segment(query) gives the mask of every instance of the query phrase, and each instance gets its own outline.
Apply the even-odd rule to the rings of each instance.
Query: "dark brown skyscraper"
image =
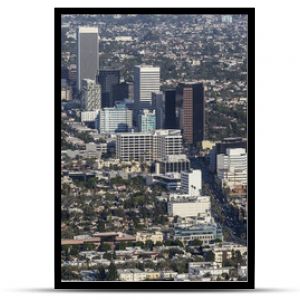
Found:
[[[203,141],[204,137],[204,88],[202,83],[183,83],[178,86],[178,91],[180,99],[182,109],[181,120],[180,124],[183,131],[183,137],[186,143],[195,145],[199,142]]]

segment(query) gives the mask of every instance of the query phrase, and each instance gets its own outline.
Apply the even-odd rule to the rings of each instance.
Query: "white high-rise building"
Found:
[[[90,27],[80,26],[77,30],[77,89],[81,90],[82,79],[87,79],[96,80],[96,77],[99,66],[99,42],[98,27]]]
[[[247,156],[246,149],[242,148],[230,148],[226,150],[226,154],[221,154],[217,155],[217,176],[221,180],[223,188],[224,187],[234,188],[236,186],[247,186]]]
[[[191,196],[199,196],[201,195],[202,185],[202,174],[201,170],[192,170],[194,169],[190,170],[190,171],[181,173],[181,189],[182,193]]]
[[[140,103],[142,109],[148,107],[142,107],[144,103],[145,104],[151,105],[152,101],[152,93],[158,93],[160,90],[160,68],[149,65],[138,65],[140,66],[135,66],[134,71],[134,98],[136,103]]]
[[[125,161],[136,160],[143,160],[152,161],[164,159],[169,155],[181,154],[183,153],[182,140],[182,136],[180,130],[157,130],[150,132],[138,132],[122,133],[117,135],[117,141],[116,150],[117,158]]]
[[[153,160],[157,160],[164,159],[169,155],[173,155],[182,154],[183,152],[183,144],[181,132],[180,130],[172,129],[166,129],[162,130],[155,130],[153,134]]]
[[[152,133],[148,132],[132,132],[130,133],[122,133],[117,135],[116,150],[116,157],[124,161],[152,161],[152,154],[153,140]]]
[[[125,106],[116,105],[114,108],[105,108],[101,110],[100,109],[99,118],[99,129],[100,133],[126,132],[130,128],[132,128],[132,111],[127,109]]]
[[[82,80],[81,93],[81,103],[82,109],[88,111],[97,110],[101,109],[101,86],[97,84],[95,80],[88,79],[84,79]]]

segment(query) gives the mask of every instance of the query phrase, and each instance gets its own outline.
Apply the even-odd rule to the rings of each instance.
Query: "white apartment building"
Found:
[[[168,212],[169,216],[178,216],[183,218],[190,217],[205,217],[211,214],[211,203],[210,198],[209,196],[189,197],[180,197],[180,196],[175,199],[174,200],[170,199],[167,205]]]
[[[157,130],[154,132],[153,139],[153,148],[154,146],[153,159],[155,160],[162,159],[166,159],[168,155],[176,155],[181,154],[183,153],[182,138],[181,132],[180,130],[172,129],[166,129],[162,130]]]
[[[141,132],[121,133],[117,135],[117,139],[116,150],[117,158],[126,161],[136,160],[153,161],[160,159],[165,159],[169,155],[178,154],[182,154],[183,149],[182,144],[182,136],[180,130],[156,130],[151,132]]]
[[[226,150],[226,154],[221,154],[217,155],[217,175],[221,182],[223,187],[233,188],[240,185],[245,186],[247,185],[247,156],[246,149],[242,148],[236,148],[234,149],[230,148]]]
[[[81,92],[82,90],[81,99],[81,105],[83,109],[83,110],[88,111],[97,110],[101,109],[101,86],[97,84],[95,80],[87,79],[83,79],[81,85]]]
[[[192,196],[199,196],[201,195],[202,185],[202,174],[201,170],[189,170],[191,171],[181,173],[181,190],[183,194],[186,194]]]
[[[125,133],[117,134],[116,151],[116,157],[123,161],[133,161],[131,160],[140,161],[151,161],[153,156],[152,153],[153,142],[153,138],[152,133],[146,133],[148,132],[142,133],[137,132],[135,133]]]
[[[99,129],[100,133],[126,132],[130,128],[132,128],[132,111],[124,107],[119,107],[117,106],[113,108],[105,108],[101,110],[100,109],[99,118]]]

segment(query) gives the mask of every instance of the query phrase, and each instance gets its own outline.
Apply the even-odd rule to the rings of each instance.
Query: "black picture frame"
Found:
[[[254,178],[255,174],[255,89],[255,8],[197,8],[192,8],[54,8],[55,24],[55,39],[54,43],[55,61],[55,167],[55,260],[55,289],[96,289],[100,291],[135,290],[155,291],[160,290],[179,290],[183,291],[190,290],[214,289],[219,290],[226,289],[254,289],[255,251],[255,182]],[[233,15],[240,14],[244,14],[248,15],[248,234],[248,281],[242,282],[235,281],[205,282],[176,282],[162,281],[156,282],[152,281],[132,282],[113,281],[77,282],[62,282],[61,279],[61,180],[61,119],[60,87],[61,83],[60,77],[61,59],[61,15],[65,14],[229,14]]]

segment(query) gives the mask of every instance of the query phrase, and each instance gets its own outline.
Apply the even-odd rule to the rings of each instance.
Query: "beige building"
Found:
[[[62,87],[61,90],[61,100],[69,101],[72,100],[72,91],[70,87]]]
[[[152,270],[146,270],[146,279],[149,280],[158,280],[162,277],[161,276],[160,272]]]
[[[141,232],[137,232],[136,236],[136,240],[137,242],[139,241],[144,243],[148,240],[151,240],[154,244],[158,242],[163,242],[163,236],[162,232],[157,231],[153,233]]]
[[[118,270],[119,279],[122,281],[142,281],[146,280],[146,273],[138,269],[124,269],[122,270]]]
[[[231,259],[232,257],[232,251],[240,251],[241,255],[245,255],[243,254],[247,253],[247,246],[232,243],[228,242],[229,243],[223,243],[220,245],[214,245],[213,249],[212,250],[215,256],[215,262],[220,263],[224,262],[223,261],[223,259]]]
[[[202,143],[202,149],[205,150],[213,150],[211,149],[215,146],[215,142],[207,140],[203,140]]]
[[[124,269],[122,270],[118,270],[119,279],[122,281],[131,281],[135,282],[138,281],[150,280],[154,281],[156,280],[160,280],[161,277],[161,273],[157,271],[155,271],[151,269],[143,271],[142,271],[138,269]]]

